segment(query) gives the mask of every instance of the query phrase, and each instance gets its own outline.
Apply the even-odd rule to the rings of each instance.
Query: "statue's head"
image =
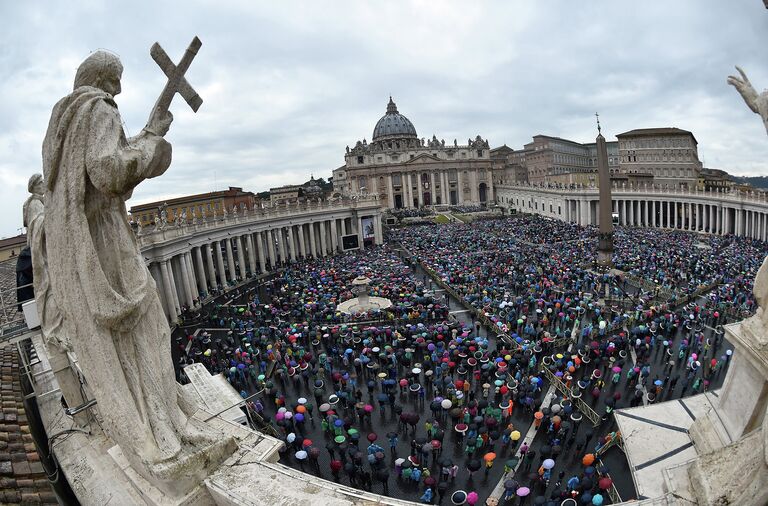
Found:
[[[42,174],[36,173],[29,178],[28,185],[28,192],[32,194],[41,195],[45,194],[45,187]]]
[[[119,58],[115,55],[106,51],[100,50],[94,52],[82,62],[77,71],[74,85],[74,89],[84,86],[90,86],[98,88],[114,96],[121,92],[120,82],[122,74],[123,68]]]

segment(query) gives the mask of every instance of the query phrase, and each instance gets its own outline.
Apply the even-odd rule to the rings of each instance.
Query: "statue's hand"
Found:
[[[744,72],[740,67],[735,66],[741,77],[731,76],[728,77],[727,82],[736,88],[742,96],[747,104],[753,112],[758,113],[757,102],[758,94]]]
[[[148,130],[152,133],[162,137],[166,135],[173,120],[173,116],[171,112],[167,111],[164,117],[159,119],[155,118],[154,117],[152,121]]]

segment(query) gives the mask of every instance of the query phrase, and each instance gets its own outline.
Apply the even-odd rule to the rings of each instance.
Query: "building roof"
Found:
[[[616,135],[617,138],[628,137],[648,136],[671,135],[676,135],[691,136],[697,144],[697,142],[692,132],[674,127],[662,127],[656,128],[635,129],[622,133]]]
[[[414,125],[404,116],[398,112],[396,105],[390,97],[386,113],[377,123],[374,128],[372,141],[375,141],[386,138],[416,138],[417,134]]]
[[[3,249],[20,245],[25,245],[27,240],[26,238],[26,234],[21,234],[16,236],[3,239],[0,239],[0,249]]]
[[[229,187],[229,189],[199,194],[185,196],[137,205],[130,208],[130,213],[139,212],[149,210],[156,210],[159,206],[167,204],[170,207],[176,205],[205,200],[228,197],[245,196],[256,196],[251,192],[246,192],[240,187]]]

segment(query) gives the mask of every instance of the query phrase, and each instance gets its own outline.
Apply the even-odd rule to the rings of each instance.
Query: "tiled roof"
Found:
[[[20,377],[19,357],[15,347],[8,346],[0,350],[0,400],[2,407],[0,414],[0,504],[58,504],[56,497],[47,479],[32,437],[24,408]]]

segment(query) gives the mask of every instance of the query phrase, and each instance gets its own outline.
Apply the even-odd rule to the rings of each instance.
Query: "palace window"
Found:
[[[363,164],[364,162],[364,157],[362,156],[358,156],[357,159],[357,163],[359,164]]]

